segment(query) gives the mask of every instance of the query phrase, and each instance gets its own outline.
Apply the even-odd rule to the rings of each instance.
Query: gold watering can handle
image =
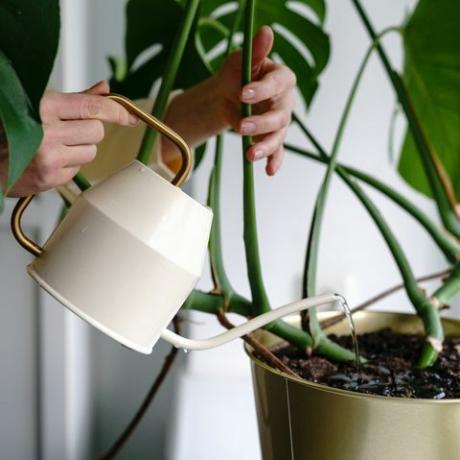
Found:
[[[172,184],[179,187],[187,178],[190,173],[192,165],[192,155],[190,149],[184,140],[174,131],[155,117],[139,108],[129,99],[121,95],[115,94],[111,94],[106,97],[119,103],[131,113],[135,115],[144,122],[151,128],[156,130],[171,140],[179,149],[181,153],[182,159],[181,167],[172,181]],[[32,200],[35,195],[20,198],[17,203],[12,213],[11,220],[11,227],[13,235],[20,245],[36,257],[40,256],[43,252],[43,248],[33,241],[28,238],[23,231],[21,223],[22,216],[25,210]]]

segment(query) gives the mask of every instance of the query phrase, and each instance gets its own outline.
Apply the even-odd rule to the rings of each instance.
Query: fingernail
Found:
[[[253,89],[247,88],[248,89],[244,89],[242,94],[243,98],[243,100],[248,101],[253,100],[255,96],[255,92]]]
[[[129,123],[133,126],[139,125],[138,124],[140,120],[135,116],[130,114],[129,119]]]
[[[260,148],[259,148],[254,151],[254,158],[255,160],[259,160],[263,158],[264,156],[264,150]]]
[[[255,132],[256,131],[256,127],[255,123],[251,122],[243,122],[241,126],[241,133],[244,134],[251,134]]]

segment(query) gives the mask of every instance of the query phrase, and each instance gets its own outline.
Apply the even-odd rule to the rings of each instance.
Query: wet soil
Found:
[[[425,370],[416,369],[416,362],[423,344],[422,336],[395,333],[388,328],[377,332],[358,335],[358,340],[360,355],[366,357],[369,363],[358,366],[354,362],[334,363],[320,356],[309,355],[295,347],[285,345],[272,351],[301,378],[334,387],[364,393],[375,394],[392,397],[421,398],[435,399],[460,398],[460,338],[446,338],[443,350],[434,366]],[[352,345],[350,336],[337,336],[331,335],[330,338],[338,343],[351,349]]]

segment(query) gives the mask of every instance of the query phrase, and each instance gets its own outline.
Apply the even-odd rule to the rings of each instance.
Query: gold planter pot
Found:
[[[367,395],[328,387],[294,378],[271,368],[253,356],[251,350],[246,348],[252,363],[253,379],[263,460],[460,460],[460,399],[440,400],[409,399]],[[388,326],[401,333],[420,333],[422,329],[420,320],[412,314],[373,312],[362,312],[353,316],[358,333],[372,332]],[[460,320],[443,319],[446,335],[460,335]],[[260,331],[257,338],[270,348],[280,342],[278,338],[264,331]],[[328,329],[330,333],[345,334],[350,333],[346,321],[342,322]],[[322,313],[321,318],[327,318],[335,313]]]

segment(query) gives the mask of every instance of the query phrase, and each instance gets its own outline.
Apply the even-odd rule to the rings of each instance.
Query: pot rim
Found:
[[[339,396],[351,398],[364,398],[382,400],[391,403],[414,404],[460,404],[460,398],[454,398],[438,400],[423,398],[413,398],[393,397],[378,395],[363,393],[331,387],[323,384],[317,383],[293,376],[272,367],[255,357],[251,348],[248,344],[244,343],[244,350],[253,363],[275,375],[288,379],[294,383],[326,393],[331,393]],[[392,315],[397,314],[401,316],[407,317],[411,316],[416,317],[414,313],[407,313],[395,311],[392,312],[387,310],[383,311],[379,310],[363,312],[358,313],[372,316],[385,315]],[[443,317],[442,321],[449,321],[460,322],[459,318]],[[336,313],[334,312],[326,312],[329,313]]]

